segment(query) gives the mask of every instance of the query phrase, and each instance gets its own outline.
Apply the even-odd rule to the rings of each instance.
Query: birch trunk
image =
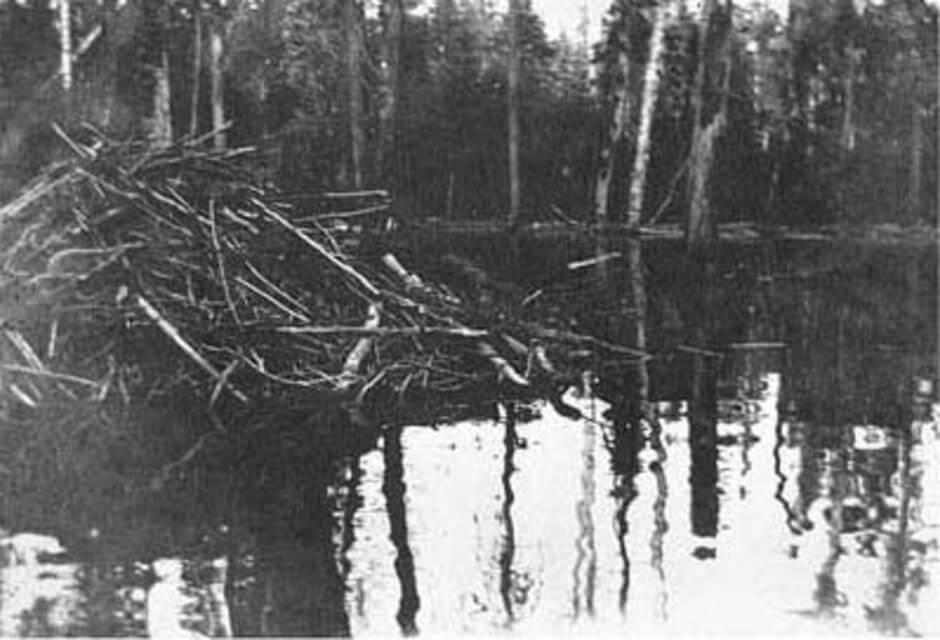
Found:
[[[649,56],[645,73],[639,125],[633,171],[631,175],[631,181],[627,214],[627,224],[629,228],[636,229],[640,226],[645,185],[650,153],[652,129],[662,72],[663,63],[665,26],[671,12],[671,0],[663,0],[663,4],[655,9],[654,24],[649,46]]]
[[[210,68],[212,119],[212,125],[214,133],[213,138],[214,147],[219,150],[225,149],[227,145],[225,133],[223,129],[225,122],[224,87],[223,68],[223,47],[221,25],[215,24],[211,30],[210,39]]]
[[[171,98],[169,78],[169,61],[168,54],[164,51],[161,57],[161,64],[154,69],[155,82],[154,91],[154,101],[153,114],[151,122],[151,139],[154,146],[158,148],[164,148],[170,146],[173,140],[173,135],[171,113]]]
[[[192,88],[190,110],[190,136],[195,137],[198,133],[198,110],[201,85],[202,32],[202,21],[200,9],[200,0],[194,0],[193,5],[194,37],[193,72]]]
[[[519,0],[510,0],[509,13],[509,26],[510,58],[508,68],[508,148],[510,197],[509,220],[510,225],[516,225],[519,220],[521,194],[519,168],[519,86],[521,61],[518,30],[519,14]]]
[[[358,0],[344,0],[343,11],[346,45],[347,81],[349,114],[350,156],[353,188],[361,190],[363,181],[362,170],[362,163],[364,147],[364,133],[362,119],[361,66],[361,58],[359,34],[360,26],[358,16]]]
[[[71,26],[71,0],[58,0],[58,18],[60,42],[60,71],[63,89],[68,92],[71,88],[73,83],[73,60]]]
[[[598,173],[595,190],[595,219],[598,224],[605,224],[608,220],[608,214],[610,186],[614,170],[616,150],[624,136],[626,125],[629,121],[631,107],[629,89],[629,58],[626,52],[622,51],[618,57],[619,66],[622,76],[622,81],[617,88],[608,139],[601,151],[600,162],[600,169]]]

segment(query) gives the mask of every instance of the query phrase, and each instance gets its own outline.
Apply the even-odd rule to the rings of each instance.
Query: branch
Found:
[[[370,281],[348,264],[331,253],[324,247],[278,213],[256,198],[252,200],[265,214],[297,237],[308,246],[316,251],[337,268],[357,282],[374,297],[378,297],[381,293]]]
[[[190,359],[218,382],[224,384],[235,397],[242,402],[247,404],[249,400],[244,394],[225,380],[222,374],[215,369],[199,352],[186,341],[175,327],[170,323],[142,296],[138,295],[137,304],[146,315],[157,324],[158,328],[178,346]]]

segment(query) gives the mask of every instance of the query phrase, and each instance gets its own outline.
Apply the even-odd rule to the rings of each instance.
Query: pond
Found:
[[[104,504],[80,536],[53,537],[46,531],[13,534],[0,544],[0,632],[4,635],[411,635],[778,634],[940,634],[940,407],[936,406],[936,253],[795,243],[730,248],[709,265],[696,265],[674,247],[611,242],[596,250],[613,258],[598,265],[566,267],[584,254],[584,246],[462,246],[528,302],[512,310],[616,342],[641,347],[652,359],[586,360],[583,383],[564,392],[563,401],[581,417],[563,416],[547,401],[521,405],[493,400],[469,419],[448,424],[395,426],[351,454],[328,456],[301,436],[284,435],[224,463],[188,471],[190,482],[137,500],[118,518]],[[167,526],[180,534],[169,541],[155,539]]]

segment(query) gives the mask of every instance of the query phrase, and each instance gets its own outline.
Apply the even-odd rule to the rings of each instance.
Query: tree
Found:
[[[58,21],[60,40],[60,70],[63,89],[68,92],[71,88],[73,83],[73,60],[71,26],[71,4],[70,0],[58,0]]]
[[[201,85],[202,51],[202,27],[201,4],[200,0],[193,0],[192,6],[193,22],[193,76],[191,88],[190,113],[190,136],[194,137],[198,134],[199,114],[199,101]]]
[[[520,135],[519,126],[519,88],[521,65],[521,56],[519,38],[519,28],[520,0],[509,0],[509,53],[508,76],[508,137],[509,183],[510,195],[509,218],[510,225],[515,225],[519,222],[521,192],[520,181],[519,158]]]
[[[361,189],[363,182],[363,158],[365,146],[361,69],[361,46],[360,39],[361,27],[358,0],[343,0],[343,21],[346,45],[346,61],[348,97],[350,150],[350,166],[352,177],[352,186],[357,189]]]
[[[664,39],[665,28],[671,14],[672,0],[662,0],[662,5],[654,8],[653,32],[650,38],[648,59],[644,79],[640,118],[634,162],[626,220],[629,227],[638,229],[641,219],[645,184],[649,160],[653,121],[663,69]]]
[[[168,147],[174,139],[172,112],[172,96],[168,47],[170,16],[171,7],[154,2],[145,2],[143,10],[144,14],[142,27],[154,49],[154,56],[149,62],[152,79],[152,109],[149,119],[149,136],[152,144],[157,148]]]
[[[210,82],[213,140],[215,149],[224,149],[226,145],[226,134],[224,130],[225,120],[224,83],[222,25],[218,17],[213,22],[210,32]]]
[[[631,100],[629,83],[630,77],[630,66],[629,57],[626,50],[621,50],[618,55],[620,75],[620,80],[617,84],[612,109],[612,115],[607,138],[601,149],[600,158],[600,166],[595,184],[594,203],[594,218],[600,225],[608,221],[608,208],[610,197],[610,188],[615,166],[615,151],[623,139],[627,126],[631,120]]]
[[[685,234],[689,248],[702,248],[714,239],[715,225],[710,189],[717,144],[727,124],[731,71],[730,25],[732,20],[730,0],[726,4],[723,14],[718,13],[716,0],[706,0],[702,6],[702,14],[699,32],[698,63],[692,96],[693,112],[693,129],[689,162],[688,183],[689,200]],[[717,73],[708,71],[716,67],[716,59],[724,67]],[[717,99],[707,100],[708,94],[717,95]]]
[[[174,137],[172,122],[170,81],[169,72],[169,58],[167,52],[163,50],[160,63],[154,67],[153,113],[152,117],[151,138],[154,145],[159,148],[165,148],[172,144]]]
[[[911,59],[911,117],[911,136],[910,141],[911,155],[908,188],[908,199],[909,207],[914,211],[919,213],[923,207],[922,186],[924,146],[924,133],[923,116],[921,67],[920,56],[915,52]]]
[[[383,28],[382,43],[383,95],[379,110],[379,151],[377,163],[379,177],[395,185],[394,158],[396,150],[397,114],[400,74],[401,38],[404,14],[403,0],[385,0],[382,5]]]

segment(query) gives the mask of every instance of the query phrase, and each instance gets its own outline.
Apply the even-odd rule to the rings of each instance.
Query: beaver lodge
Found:
[[[0,411],[7,417],[56,412],[73,421],[77,406],[97,420],[115,420],[136,401],[190,404],[205,412],[220,433],[246,421],[240,418],[301,413],[325,402],[343,404],[352,418],[349,428],[360,428],[423,408],[439,413],[456,398],[481,393],[509,398],[546,396],[558,404],[561,389],[575,379],[573,361],[589,352],[612,352],[627,360],[644,357],[640,352],[566,330],[500,314],[483,314],[445,285],[429,281],[373,242],[356,241],[335,222],[387,207],[387,196],[380,191],[321,199],[318,211],[291,205],[288,197],[253,180],[246,161],[249,149],[210,151],[197,139],[159,150],[97,136],[89,146],[69,140],[76,157],[50,168],[0,210],[0,323]],[[190,433],[195,448],[214,430]]]

